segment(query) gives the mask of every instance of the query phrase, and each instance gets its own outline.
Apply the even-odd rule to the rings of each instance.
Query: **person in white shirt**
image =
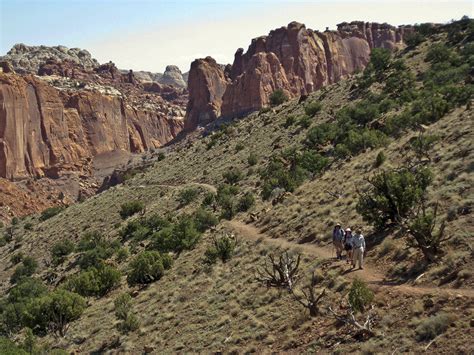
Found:
[[[364,253],[366,249],[366,245],[364,237],[361,233],[361,229],[358,229],[353,237],[352,241],[353,253],[352,267],[355,267],[358,261],[359,269],[363,269],[363,263]]]

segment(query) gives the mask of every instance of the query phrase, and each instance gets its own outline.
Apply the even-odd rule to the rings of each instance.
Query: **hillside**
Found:
[[[473,21],[463,20],[443,27],[420,26],[406,48],[391,53],[382,49],[373,51],[367,69],[300,98],[284,101],[284,95],[271,94],[273,105],[237,120],[220,119],[164,148],[144,153],[128,170],[117,173],[124,182],[115,186],[112,178],[106,191],[64,209],[52,210],[18,219],[1,229],[0,270],[2,300],[0,330],[10,340],[31,350],[34,337],[37,349],[61,349],[80,353],[269,352],[348,352],[377,353],[420,352],[469,354],[473,351],[473,209],[474,119],[472,107]],[[393,181],[409,181],[400,196],[420,195],[416,201],[432,211],[438,203],[438,225],[445,220],[444,235],[451,238],[441,243],[434,260],[427,260],[399,219],[417,212],[416,207],[389,220],[376,219],[381,226],[362,218],[359,199],[371,188],[368,180],[385,172],[406,173],[403,178],[396,174]],[[361,228],[368,244],[365,270],[350,270],[346,262],[335,259],[331,244],[332,227],[338,220],[344,227]],[[257,278],[269,254],[277,257],[286,249],[294,260],[300,253],[299,280],[294,286],[295,297],[284,287],[268,287]],[[363,330],[335,318],[331,310],[343,317],[349,309],[349,292],[362,279],[361,293],[375,295],[363,299],[362,311],[354,315],[361,325],[370,318],[370,329]],[[326,290],[314,317],[297,300],[313,272],[317,295]],[[68,306],[67,317],[58,317],[56,303]],[[428,168],[432,177],[425,192],[422,185]],[[225,263],[218,259],[215,249],[227,251]],[[5,339],[0,340],[0,349],[14,346]],[[34,336],[24,328],[33,328]]]

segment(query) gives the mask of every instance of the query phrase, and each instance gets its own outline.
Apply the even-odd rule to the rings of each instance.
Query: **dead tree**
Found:
[[[291,291],[298,277],[298,271],[301,255],[297,254],[296,258],[289,255],[289,252],[284,252],[278,257],[278,261],[276,261],[275,256],[271,254],[269,255],[262,268],[257,269],[257,281],[264,283],[268,287],[276,287],[287,288]]]
[[[329,311],[337,320],[352,326],[357,330],[362,337],[367,338],[373,337],[375,334],[374,330],[372,329],[374,324],[374,316],[373,312],[374,308],[373,305],[367,313],[364,323],[357,321],[353,308],[349,305],[347,309],[347,314],[339,314],[334,311],[331,306],[328,309]]]
[[[299,303],[304,307],[308,309],[311,317],[316,317],[319,313],[319,303],[322,297],[325,295],[326,289],[323,289],[317,296],[315,288],[318,282],[317,278],[313,271],[311,278],[310,283],[305,286],[301,290],[302,295],[298,295],[293,289],[291,292],[295,300]]]

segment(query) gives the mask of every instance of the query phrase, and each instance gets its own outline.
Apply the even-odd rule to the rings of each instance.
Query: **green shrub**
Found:
[[[302,168],[308,171],[313,174],[317,174],[324,170],[327,166],[329,164],[329,160],[321,155],[315,151],[307,150],[302,153],[301,159],[301,164]]]
[[[144,208],[144,203],[140,201],[131,201],[125,203],[121,205],[120,212],[119,212],[122,219],[125,219],[137,213],[142,211]]]
[[[187,188],[185,189],[180,191],[179,193],[178,200],[181,206],[185,206],[189,204],[195,200],[199,194],[199,190],[196,188]]]
[[[286,119],[284,124],[283,125],[284,128],[288,128],[296,123],[296,117],[293,115],[288,115]]]
[[[386,160],[386,156],[383,151],[380,151],[377,155],[375,160],[374,165],[376,168],[380,167]]]
[[[41,222],[42,221],[46,221],[46,220],[51,218],[58,214],[64,210],[64,207],[60,206],[55,206],[57,207],[53,207],[45,209],[41,214],[39,218]]]
[[[128,313],[126,317],[118,326],[119,330],[124,333],[128,333],[136,330],[140,328],[140,323],[138,318],[135,314]]]
[[[8,293],[8,302],[12,304],[17,303],[25,302],[31,299],[36,298],[42,296],[46,294],[48,290],[46,286],[38,279],[29,277],[25,277],[18,282]]]
[[[216,194],[209,192],[204,197],[202,202],[202,206],[210,206],[215,202],[216,198]]]
[[[151,283],[160,279],[162,276],[165,270],[171,268],[172,261],[169,255],[163,255],[156,251],[145,251],[140,254],[131,261],[129,265],[130,269],[127,276],[127,280],[130,285],[143,284]]]
[[[126,319],[127,316],[130,311],[132,301],[132,297],[127,293],[121,293],[114,301],[114,306],[115,314],[117,318],[122,320]]]
[[[408,47],[413,48],[417,46],[426,40],[426,38],[420,33],[415,31],[406,35],[404,40]]]
[[[18,225],[20,220],[19,219],[18,217],[13,217],[11,221],[11,224],[14,226]]]
[[[82,296],[91,296],[102,297],[104,296],[119,285],[121,276],[120,272],[116,269],[107,265],[102,265],[97,268],[91,267],[84,271],[82,271],[78,274],[71,277],[64,283],[63,287],[68,290],[79,294]]]
[[[27,230],[33,230],[34,225],[32,224],[34,223],[28,222],[24,224],[24,229]]]
[[[286,93],[281,89],[277,89],[270,95],[269,99],[271,106],[276,106],[280,105],[288,100],[288,97]]]
[[[251,152],[248,157],[247,160],[247,161],[249,165],[249,166],[253,166],[257,164],[258,162],[258,158],[255,153]]]
[[[358,213],[360,213],[365,221],[373,224],[376,228],[380,229],[385,227],[388,221],[395,223],[399,223],[401,219],[407,217],[415,205],[420,202],[427,188],[431,182],[432,175],[428,168],[420,168],[414,172],[404,167],[403,169],[383,171],[375,175],[369,179],[370,186],[369,190],[364,193],[360,194],[356,208]]]
[[[58,265],[63,262],[66,256],[67,256],[74,251],[74,244],[69,240],[63,240],[58,242],[53,245],[51,253],[52,253],[52,260],[54,265]]]
[[[200,209],[196,210],[193,216],[197,230],[201,232],[204,232],[211,227],[212,227],[218,224],[218,220],[216,216],[212,213],[204,209],[200,208]]]
[[[12,283],[16,283],[23,278],[26,277],[33,275],[36,270],[38,265],[35,259],[29,256],[27,256],[22,260],[22,264],[17,266],[15,270],[10,279],[11,284]]]
[[[196,222],[192,216],[182,215],[176,223],[171,226],[153,234],[152,239],[151,248],[163,252],[167,252],[171,251],[179,253],[185,250],[193,249],[201,237],[201,234],[197,228]]]
[[[428,341],[433,339],[437,336],[443,333],[448,329],[449,325],[452,321],[453,317],[445,313],[441,313],[422,320],[415,330],[416,336],[417,341]]]
[[[31,329],[35,329],[36,331],[45,333],[51,330],[58,335],[63,337],[66,333],[69,323],[80,318],[86,306],[86,302],[81,296],[63,289],[58,289],[48,294],[32,300],[27,306],[26,323]]]
[[[245,147],[246,146],[242,143],[240,142],[238,143],[237,143],[235,147],[235,151],[236,153],[244,149]]]
[[[321,110],[322,106],[321,102],[317,101],[314,101],[305,105],[304,110],[307,116],[313,117],[314,116]]]
[[[4,355],[31,355],[32,353],[33,352],[28,352],[21,348],[17,346],[14,342],[9,339],[5,337],[0,336],[0,353]]]
[[[350,150],[348,148],[345,144],[337,144],[334,149],[334,153],[336,157],[340,159],[344,159],[350,156],[351,154]]]
[[[312,122],[313,121],[311,117],[306,115],[302,115],[298,120],[298,125],[305,129],[310,127]]]
[[[428,51],[426,56],[426,60],[433,63],[437,63],[444,62],[448,61],[453,58],[454,54],[455,53],[444,44],[440,43],[436,43],[432,45]]]
[[[103,264],[105,260],[109,259],[119,247],[119,242],[110,242],[106,240],[103,235],[98,232],[94,231],[95,232],[89,232],[84,235],[79,242],[77,246],[77,251],[82,253],[81,254],[78,261],[79,266],[84,270],[90,267],[98,268]]]
[[[333,141],[338,133],[338,128],[336,124],[328,123],[323,123],[311,128],[307,133],[306,138],[306,144],[311,148],[315,148],[319,145],[323,145]]]
[[[391,54],[389,50],[384,48],[375,48],[371,51],[370,60],[368,65],[365,70],[369,72],[374,71],[376,75],[380,77],[380,76],[389,66],[391,62]]]
[[[21,262],[24,258],[24,254],[22,252],[18,252],[18,253],[13,254],[10,259],[11,263],[14,265],[15,265]]]
[[[433,135],[426,135],[420,134],[418,137],[413,140],[410,141],[410,144],[415,153],[418,158],[419,159],[425,158],[423,157],[429,158],[429,152],[433,144],[439,140],[439,136]]]
[[[124,247],[122,248],[120,248],[117,252],[117,261],[120,263],[124,261],[129,258],[130,253],[128,249],[129,248]]]
[[[240,169],[234,167],[229,169],[225,172],[223,173],[223,177],[225,180],[227,184],[234,185],[242,179],[243,175]]]
[[[239,200],[238,203],[238,208],[237,206],[238,211],[243,212],[249,210],[255,203],[255,199],[254,195],[250,192],[248,192],[242,196]]]
[[[165,154],[163,152],[159,152],[157,155],[157,160],[160,161],[164,160],[165,158]]]
[[[372,302],[374,298],[374,294],[368,287],[365,282],[357,278],[352,282],[351,288],[349,292],[349,302],[352,308],[356,312],[363,312]]]
[[[234,254],[237,243],[237,241],[234,236],[224,235],[220,237],[213,239],[213,245],[205,251],[205,262],[209,264],[214,264],[218,258],[224,263],[231,259]]]

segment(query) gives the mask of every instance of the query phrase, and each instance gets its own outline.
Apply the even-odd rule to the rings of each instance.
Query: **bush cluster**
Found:
[[[22,258],[22,263],[16,267],[10,279],[11,284],[12,283],[16,283],[22,279],[23,278],[33,275],[36,270],[38,266],[38,264],[34,258],[29,256]]]
[[[276,106],[280,105],[288,100],[288,97],[286,93],[281,89],[277,89],[270,95],[269,99],[271,106]]]
[[[43,211],[42,212],[39,218],[41,220],[39,221],[44,221],[53,217],[58,214],[64,210],[64,207],[60,206],[58,206],[54,207],[48,208]]]
[[[132,300],[131,296],[126,293],[122,293],[115,299],[114,304],[115,310],[115,314],[118,319],[122,321],[118,326],[119,330],[125,333],[137,330],[140,324],[138,319],[135,314],[131,313]]]
[[[119,271],[113,267],[108,265],[101,265],[97,267],[91,267],[71,277],[63,284],[63,288],[81,295],[82,296],[91,296],[102,297],[118,286],[120,282],[121,275]]]
[[[78,261],[78,265],[84,270],[90,267],[94,267],[97,268],[103,265],[104,261],[110,258],[120,247],[120,243],[117,241],[108,241],[100,232],[95,231],[86,233],[81,239],[76,247],[76,251],[80,253]]]
[[[234,236],[225,235],[213,239],[213,243],[211,247],[206,250],[205,255],[204,261],[208,264],[212,264],[216,263],[217,259],[219,259],[224,263],[231,259],[234,253],[237,243],[237,241]]]
[[[142,211],[144,208],[144,203],[140,201],[130,201],[121,205],[119,213],[123,220],[137,213]]]
[[[68,255],[72,253],[74,251],[75,247],[73,243],[69,240],[65,239],[54,244],[51,251],[52,257],[52,261],[54,265],[58,265],[62,263]]]
[[[199,194],[199,190],[196,188],[194,188],[190,187],[192,188],[187,188],[180,191],[178,196],[178,200],[180,204],[180,206],[185,206],[196,200],[196,199]]]
[[[127,282],[131,285],[151,283],[160,279],[164,273],[164,271],[171,268],[172,264],[172,260],[170,256],[166,254],[162,254],[156,251],[144,251],[135,257],[129,264],[129,270],[127,274]]]

